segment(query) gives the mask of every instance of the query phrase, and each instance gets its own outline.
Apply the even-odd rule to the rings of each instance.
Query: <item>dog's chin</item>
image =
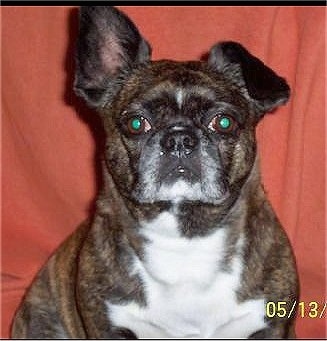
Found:
[[[174,204],[178,204],[185,201],[216,205],[221,205],[229,196],[229,191],[227,190],[220,192],[212,185],[212,191],[208,190],[208,186],[204,189],[200,182],[190,182],[183,179],[179,179],[174,182],[169,182],[153,186],[153,190],[150,189],[144,190],[147,186],[139,186],[137,190],[133,192],[133,198],[139,202],[144,204],[148,203],[165,202],[170,202]]]

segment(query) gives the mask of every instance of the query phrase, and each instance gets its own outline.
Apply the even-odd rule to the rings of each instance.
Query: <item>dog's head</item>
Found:
[[[80,26],[77,53],[77,68],[75,82],[75,91],[102,115],[107,136],[105,158],[108,169],[117,187],[123,195],[141,203],[152,203],[162,201],[198,201],[211,204],[219,204],[240,190],[252,169],[256,155],[255,126],[262,116],[287,101],[289,96],[289,88],[286,82],[239,44],[234,42],[219,43],[212,47],[207,61],[178,62],[168,61],[150,61],[151,49],[130,19],[113,7],[85,7],[80,9]]]

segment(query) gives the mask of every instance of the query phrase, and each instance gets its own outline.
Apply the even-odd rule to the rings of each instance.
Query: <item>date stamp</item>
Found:
[[[326,318],[327,302],[309,301],[310,302],[300,301],[294,301],[292,305],[285,301],[270,301],[266,303],[266,317],[271,318],[277,317],[282,318],[289,318],[293,316],[296,310],[300,318],[309,318],[313,319],[318,318]]]

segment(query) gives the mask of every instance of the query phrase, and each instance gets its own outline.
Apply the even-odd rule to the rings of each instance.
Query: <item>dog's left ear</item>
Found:
[[[266,113],[273,110],[279,106],[284,104],[288,101],[290,94],[290,89],[285,79],[279,76],[256,57],[250,54],[241,44],[234,42],[222,42],[213,46],[209,53],[208,64],[216,70],[225,74],[231,81],[236,83],[238,86],[245,87],[249,96],[254,101],[259,112],[259,119]]]

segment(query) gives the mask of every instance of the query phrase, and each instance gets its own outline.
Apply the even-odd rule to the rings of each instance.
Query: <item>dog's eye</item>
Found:
[[[237,123],[234,118],[228,115],[220,114],[214,117],[210,122],[208,126],[209,129],[216,132],[225,133],[229,133],[233,131],[237,127]]]
[[[128,131],[132,134],[136,135],[144,133],[150,130],[151,128],[151,126],[148,120],[142,116],[134,116],[128,119],[127,125]]]

